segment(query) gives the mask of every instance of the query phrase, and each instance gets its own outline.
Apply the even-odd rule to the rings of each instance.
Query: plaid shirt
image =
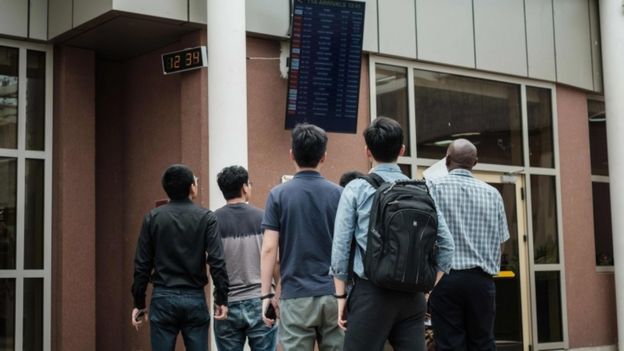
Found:
[[[494,275],[498,273],[500,269],[501,243],[509,239],[509,234],[504,206],[501,195],[495,188],[473,177],[470,171],[462,169],[455,169],[445,176],[429,181],[430,190],[439,211],[443,214],[455,242],[455,251],[452,261],[452,269],[461,270],[479,267],[489,274]]]

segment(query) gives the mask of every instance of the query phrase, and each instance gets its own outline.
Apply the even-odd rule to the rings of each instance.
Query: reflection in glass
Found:
[[[45,136],[45,52],[28,50],[27,55],[26,112],[26,148],[30,150],[44,150]]]
[[[595,100],[588,100],[588,110],[590,141],[590,150],[592,170],[593,175],[609,176],[608,165],[607,138],[606,131],[606,118],[604,102]]]
[[[402,173],[411,179],[412,179],[412,176],[411,165],[407,164],[399,164],[399,168],[400,167]]]
[[[593,198],[594,233],[595,237],[596,266],[614,266],[614,261],[613,250],[612,231],[609,183],[597,182],[592,182]]]
[[[18,105],[18,59],[19,49],[0,46],[0,148],[9,148],[13,149],[17,148],[17,127]]]
[[[536,293],[536,301],[538,340],[540,343],[553,342],[558,342],[563,341],[561,300],[560,273],[557,271],[549,271],[547,272],[535,272],[535,277],[536,285],[535,289]]]
[[[398,121],[403,129],[404,137],[404,143],[406,147],[405,157],[411,155],[410,144],[410,136],[408,104],[407,77],[407,69],[403,67],[389,66],[391,65],[376,64],[376,93],[377,117],[388,117]]]
[[[23,342],[23,351],[39,351],[43,350],[43,278],[24,278],[24,309]]]
[[[26,269],[43,269],[43,258],[44,244],[43,240],[44,234],[44,180],[44,160],[26,159],[26,166],[25,212],[24,233],[24,263]]]
[[[516,184],[510,184],[488,183],[499,191],[503,199],[510,236],[510,239],[504,244],[501,256],[501,272],[506,271],[512,271],[515,277],[509,278],[495,278],[496,290],[496,305],[497,317],[495,321],[495,334],[497,342],[505,345],[505,350],[523,350],[522,316],[521,297],[521,277],[519,257],[518,222],[517,217]]]
[[[441,159],[445,156],[447,147],[456,138],[467,138],[477,146],[479,155],[479,162],[484,163],[511,165],[523,165],[521,113],[520,102],[520,86],[511,84],[434,72],[419,70],[414,70],[417,155],[420,158]]]
[[[533,220],[534,260],[536,264],[551,264],[559,262],[558,238],[557,212],[556,195],[555,177],[542,175],[531,175],[532,215]]]
[[[529,87],[528,85],[526,89],[527,101],[528,129],[529,129],[529,151],[530,165],[533,167],[539,167],[554,168],[553,136],[552,121],[551,89]]]
[[[9,279],[0,279],[0,351],[11,351],[15,350],[15,278]]]
[[[0,269],[15,269],[16,263],[16,194],[17,160],[13,158],[0,158]]]

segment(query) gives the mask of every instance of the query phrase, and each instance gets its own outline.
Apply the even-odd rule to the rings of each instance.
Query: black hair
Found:
[[[163,174],[161,182],[163,188],[171,200],[181,200],[189,197],[191,185],[194,184],[195,180],[192,170],[185,165],[179,164],[175,164],[168,167]]]
[[[395,162],[398,158],[401,149],[403,145],[403,131],[399,123],[392,119],[385,117],[378,117],[364,130],[363,134],[367,147],[377,162],[382,162],[386,163]]]
[[[364,176],[364,174],[358,171],[348,171],[343,174],[340,179],[339,184],[340,186],[344,188],[349,182],[359,177]]]
[[[247,170],[241,166],[233,165],[235,166],[230,166],[223,169],[217,175],[217,182],[220,189],[225,199],[228,200],[242,196],[242,188],[244,184],[248,184],[249,179]]]
[[[296,162],[299,167],[316,167],[325,154],[327,147],[328,138],[324,130],[314,125],[305,123],[296,125],[292,132],[292,142],[291,146],[293,155]]]

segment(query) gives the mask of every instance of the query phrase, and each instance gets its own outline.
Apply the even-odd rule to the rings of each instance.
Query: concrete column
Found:
[[[606,115],[610,184],[612,223],[613,246],[615,266],[615,281],[618,328],[618,344],[620,350],[624,350],[624,216],[621,215],[624,211],[624,151],[620,144],[620,139],[624,133],[624,82],[624,3],[620,0],[605,0],[600,2],[600,18],[602,45],[602,52]]]
[[[247,126],[246,45],[245,12],[245,0],[207,0],[208,97],[209,177],[209,188],[210,208],[215,209],[225,204],[216,182],[216,173],[224,167],[235,164],[247,167],[248,159]]]

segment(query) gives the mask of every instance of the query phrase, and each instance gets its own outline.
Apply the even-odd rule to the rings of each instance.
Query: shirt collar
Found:
[[[455,169],[453,169],[453,170],[449,172],[449,174],[454,175],[464,176],[469,177],[473,177],[472,172],[468,170],[459,168]]]
[[[193,201],[189,198],[184,198],[182,199],[176,199],[178,200],[170,199],[169,202],[172,203],[182,204],[189,203],[193,203]]]
[[[380,163],[371,170],[371,172],[376,172],[380,171],[385,172],[397,172],[401,173],[401,170],[397,163]]]
[[[309,177],[321,177],[320,173],[316,171],[307,170],[305,171],[300,171],[295,174],[294,178]]]

